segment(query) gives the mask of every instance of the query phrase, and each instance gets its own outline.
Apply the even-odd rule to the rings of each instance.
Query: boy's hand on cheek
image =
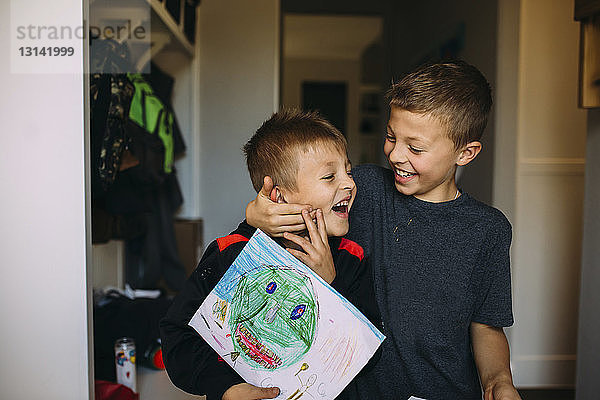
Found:
[[[305,230],[306,228],[301,212],[304,210],[313,211],[310,205],[279,203],[273,198],[272,193],[274,189],[273,181],[270,177],[266,176],[263,182],[263,186],[255,199],[248,204],[246,208],[246,217],[248,224],[260,229],[272,237],[282,237],[285,231],[294,232]]]
[[[328,283],[332,282],[336,276],[336,272],[329,244],[324,220],[322,211],[319,209],[316,213],[317,224],[312,220],[310,215],[306,210],[302,212],[302,216],[306,225],[309,235],[310,241],[300,236],[285,232],[284,237],[298,245],[305,251],[303,252],[298,250],[287,248],[289,252],[309,267]]]
[[[228,389],[222,396],[222,400],[248,400],[271,399],[277,397],[279,394],[279,388],[262,388],[251,385],[247,383],[242,383],[233,386]]]

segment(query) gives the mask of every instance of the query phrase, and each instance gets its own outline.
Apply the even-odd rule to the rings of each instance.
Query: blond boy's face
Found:
[[[356,186],[351,175],[351,165],[346,155],[331,144],[322,144],[298,155],[298,172],[296,181],[297,191],[284,188],[279,188],[286,202],[291,203],[310,204],[314,209],[322,209],[328,236],[342,236],[346,234],[349,228],[348,215],[356,194]]]
[[[414,113],[392,106],[384,147],[384,152],[394,173],[396,189],[406,195],[412,195],[422,200],[430,202],[439,202],[451,200],[456,196],[457,190],[454,176],[461,151],[455,149],[453,142],[446,134],[444,129],[440,122],[425,114]]]

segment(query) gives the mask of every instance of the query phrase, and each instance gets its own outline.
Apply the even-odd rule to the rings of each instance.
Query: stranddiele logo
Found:
[[[16,26],[16,40],[59,40],[87,39],[89,34],[90,39],[111,39],[119,41],[128,40],[142,40],[149,39],[149,35],[145,27],[140,25],[134,26],[131,20],[122,21],[121,24],[115,25],[108,24],[100,26],[90,25],[85,19],[83,24],[75,27],[66,25],[54,26],[56,25],[32,25],[34,24]]]

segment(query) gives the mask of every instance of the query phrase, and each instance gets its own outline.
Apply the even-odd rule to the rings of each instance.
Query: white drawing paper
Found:
[[[373,355],[385,337],[359,310],[311,270],[258,229],[237,258],[199,308],[189,323],[222,358],[247,382],[260,387],[280,387],[278,399],[293,400],[312,398],[321,400],[334,399],[356,375]]]

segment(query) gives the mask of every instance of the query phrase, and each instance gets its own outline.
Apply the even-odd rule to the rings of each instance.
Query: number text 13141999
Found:
[[[73,47],[55,46],[40,47],[34,46],[36,47],[19,47],[19,55],[23,57],[33,57],[44,56],[53,57],[74,56],[75,50]]]

